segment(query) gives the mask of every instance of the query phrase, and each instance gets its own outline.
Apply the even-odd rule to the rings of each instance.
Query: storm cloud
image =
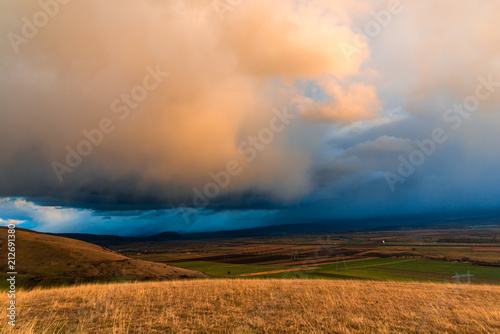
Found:
[[[494,210],[500,205],[498,136],[500,124],[500,37],[495,16],[500,10],[499,2],[413,1],[246,1],[236,2],[214,1],[68,1],[44,0],[23,2],[1,2],[0,33],[4,38],[0,48],[0,196],[7,198],[0,208],[1,220],[25,219],[44,230],[85,230],[85,220],[107,231],[128,223],[121,213],[129,211],[150,230],[193,230],[255,226],[292,219],[321,220],[468,212]],[[409,161],[438,128],[443,137],[407,177],[398,172],[403,159]],[[64,214],[60,220],[45,216],[40,218],[27,202]],[[183,225],[187,209],[194,225]],[[474,101],[478,93],[485,97]]]

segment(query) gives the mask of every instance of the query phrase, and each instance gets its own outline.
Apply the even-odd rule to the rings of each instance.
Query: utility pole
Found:
[[[344,254],[337,254],[336,257],[337,258],[336,265],[336,271],[338,271],[339,257],[342,257],[342,259],[345,269],[346,272],[347,270],[347,268],[344,256]]]
[[[475,275],[471,275],[470,272],[469,270],[466,274],[459,275],[456,271],[454,276],[452,276],[452,280],[453,279],[457,281],[457,283],[461,284],[460,278],[467,278],[467,284],[470,284],[471,282],[471,277],[475,277]]]

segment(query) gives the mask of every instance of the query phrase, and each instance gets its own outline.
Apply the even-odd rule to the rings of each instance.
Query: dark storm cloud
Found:
[[[222,20],[197,1],[127,3],[92,1],[69,4],[15,54],[10,43],[1,44],[0,85],[0,197],[8,197],[0,207],[0,219],[26,219],[45,230],[98,229],[107,233],[123,226],[131,234],[144,223],[148,231],[161,230],[192,231],[247,226],[258,226],[278,222],[318,221],[349,225],[349,219],[367,219],[375,224],[411,217],[438,217],[496,211],[500,204],[500,156],[498,147],[500,128],[500,34],[497,28],[498,1],[477,3],[446,0],[407,2],[401,14],[396,17],[350,59],[345,58],[338,43],[354,43],[357,29],[373,19],[369,12],[384,9],[387,1],[260,1],[244,3]],[[74,151],[91,130],[110,128],[100,123],[109,117],[116,129],[102,137],[102,142],[60,179],[54,171],[54,162],[67,164],[68,147]],[[0,16],[2,35],[20,31],[20,18],[40,10],[37,3],[4,2]],[[409,161],[421,142],[431,140],[436,129],[441,129],[443,138],[421,162],[391,187],[387,174],[400,175],[402,159]],[[454,112],[455,105],[471,102],[478,93],[489,95],[468,113]],[[126,97],[134,92],[149,94],[137,106]],[[158,87],[146,90],[157,78]],[[260,138],[273,138],[265,145]]]

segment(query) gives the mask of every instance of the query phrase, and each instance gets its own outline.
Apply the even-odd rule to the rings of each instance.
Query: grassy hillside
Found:
[[[170,266],[165,264],[154,263],[136,259],[132,259],[96,245],[91,244],[81,241],[38,233],[27,230],[16,229],[16,269],[18,273],[18,283],[22,286],[28,287],[40,284],[46,286],[51,285],[101,280],[105,281],[114,280],[174,279],[184,277],[195,278],[206,277],[198,272]],[[7,232],[3,227],[0,231],[0,248],[3,254],[7,254],[6,248]],[[8,272],[6,257],[4,261],[0,261],[0,273]],[[5,285],[6,281],[2,278],[0,282]]]
[[[75,287],[25,291],[18,293],[18,318],[17,331],[11,331],[5,320],[0,323],[0,332],[45,333],[437,333],[500,333],[500,286],[426,283],[399,283],[356,281],[305,280],[221,279],[217,280],[202,280],[89,285]],[[1,317],[5,319],[6,303],[4,298],[1,307]]]

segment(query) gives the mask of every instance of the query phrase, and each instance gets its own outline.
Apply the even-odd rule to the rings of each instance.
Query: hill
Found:
[[[206,277],[205,275],[195,271],[174,267],[168,265],[133,259],[96,245],[77,240],[48,235],[19,228],[16,231],[16,268],[21,286],[48,285],[80,282],[122,280],[134,280],[192,278]],[[0,231],[0,248],[3,254],[7,254],[6,249],[7,232],[3,227]],[[1,261],[0,266],[0,271],[4,273],[8,271],[6,261]]]
[[[33,333],[245,333],[495,333],[500,332],[500,286],[423,283],[401,283],[357,281],[309,280],[259,280],[221,279],[209,280],[131,283],[81,286],[19,292],[16,304],[20,304],[16,329],[28,334]],[[4,320],[0,325],[0,333],[19,332],[11,330]],[[5,319],[7,299],[2,300],[0,316]]]
[[[98,245],[105,247],[120,246],[133,244],[144,243],[164,242],[174,240],[180,240],[184,238],[176,232],[163,232],[155,235],[144,237],[124,237],[113,235],[104,235],[81,233],[45,233],[51,235],[73,239],[79,240]]]
[[[146,245],[157,243],[162,243],[171,241],[188,240],[213,239],[229,239],[256,236],[290,235],[294,234],[332,231],[332,226],[317,224],[287,224],[285,225],[273,225],[269,226],[235,230],[224,230],[212,232],[185,233],[181,234],[174,232],[164,232],[148,236],[138,237],[140,236],[128,236],[104,235],[81,233],[46,233],[46,234],[74,239],[112,248],[130,246],[141,244]]]

